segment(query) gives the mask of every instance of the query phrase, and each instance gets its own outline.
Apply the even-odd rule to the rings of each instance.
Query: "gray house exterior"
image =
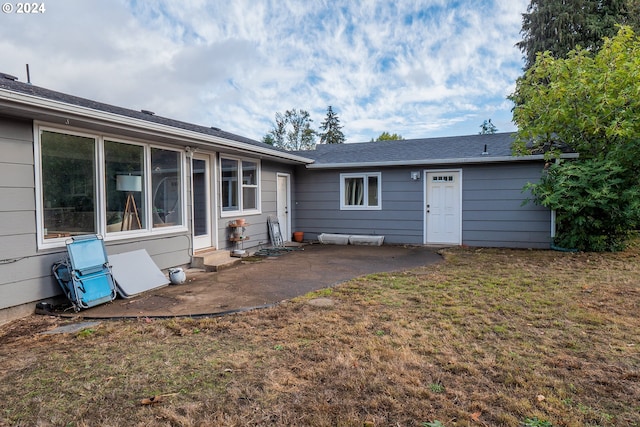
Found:
[[[33,312],[33,302],[59,295],[60,290],[51,273],[51,265],[66,255],[65,240],[79,234],[99,234],[103,236],[109,255],[145,249],[160,269],[191,264],[197,252],[234,249],[240,244],[246,249],[268,242],[267,216],[278,215],[286,237],[292,228],[291,204],[295,167],[313,161],[299,155],[275,149],[268,145],[214,128],[190,124],[158,116],[148,111],[136,111],[96,102],[20,82],[14,77],[0,73],[0,292],[0,322]],[[247,222],[244,233],[249,239],[240,243],[229,240],[233,230],[228,225],[241,217]],[[127,209],[127,199],[135,209]]]
[[[391,244],[420,244],[526,248],[549,248],[552,234],[552,212],[532,203],[522,204],[529,196],[522,190],[526,183],[539,181],[545,164],[543,157],[535,155],[515,157],[511,152],[512,136],[506,132],[497,134],[348,144],[318,145],[314,151],[298,152],[303,156],[313,158],[315,163],[297,168],[294,218],[296,226],[310,240],[322,233],[384,236],[384,242]]]
[[[528,195],[521,191],[526,182],[538,181],[545,165],[542,156],[512,157],[510,134],[501,134],[353,144],[319,145],[315,151],[289,152],[213,127],[201,126],[161,117],[149,111],[137,111],[88,100],[24,83],[12,76],[0,73],[0,308],[0,322],[32,313],[34,302],[49,299],[61,293],[51,273],[51,265],[66,255],[65,241],[74,235],[102,234],[109,255],[144,249],[160,269],[189,265],[203,252],[251,249],[269,243],[267,217],[277,216],[286,241],[295,230],[304,232],[305,240],[316,240],[321,233],[384,236],[384,243],[549,248],[554,223],[551,211],[532,204],[522,205]],[[245,219],[244,240],[234,240],[232,223]]]

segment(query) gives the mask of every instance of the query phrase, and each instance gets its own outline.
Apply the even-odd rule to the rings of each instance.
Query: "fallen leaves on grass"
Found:
[[[179,393],[171,393],[167,394],[155,395],[154,396],[147,398],[145,398],[141,399],[140,404],[143,405],[154,405],[163,402],[165,397],[174,396],[178,394]]]
[[[143,398],[140,403],[142,404],[140,405],[153,405],[159,403],[163,401],[163,397],[161,396],[153,396],[149,398]]]
[[[447,249],[444,263],[403,272],[364,276],[330,289],[335,305],[319,309],[306,303],[318,293],[291,300],[272,308],[218,318],[104,322],[82,341],[70,335],[38,335],[58,321],[34,317],[0,328],[0,377],[1,425],[171,425],[270,426],[309,425],[436,425],[423,420],[442,420],[447,427],[475,425],[494,426],[549,425],[597,425],[605,427],[640,424],[640,354],[637,344],[640,340],[640,255],[637,247],[618,254],[573,254],[544,251]],[[165,390],[179,390],[174,399],[160,393]]]

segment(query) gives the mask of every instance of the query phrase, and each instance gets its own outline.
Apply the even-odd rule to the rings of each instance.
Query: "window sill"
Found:
[[[189,232],[188,228],[184,226],[167,225],[163,227],[155,227],[151,230],[146,229],[117,232],[111,232],[104,235],[104,241],[106,242],[127,240],[128,239],[135,239],[144,242],[145,238],[150,238],[157,235],[186,233]],[[64,248],[66,245],[66,241],[72,237],[74,237],[68,233],[49,233],[48,236],[54,235],[57,237],[47,239],[38,243],[38,250],[46,250]],[[73,236],[85,235],[97,233],[87,233],[85,234],[79,234]]]
[[[360,206],[342,206],[341,205],[340,210],[345,211],[376,211],[383,210],[381,206],[372,207]]]
[[[220,217],[223,218],[230,218],[242,216],[247,216],[258,215],[262,214],[262,212],[257,210],[252,210],[248,211],[225,211],[221,213]]]

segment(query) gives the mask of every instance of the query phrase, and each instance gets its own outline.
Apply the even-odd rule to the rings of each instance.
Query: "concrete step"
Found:
[[[197,251],[192,258],[191,264],[192,268],[199,268],[211,272],[221,271],[222,270],[241,263],[241,258],[231,257],[229,250],[212,250]]]

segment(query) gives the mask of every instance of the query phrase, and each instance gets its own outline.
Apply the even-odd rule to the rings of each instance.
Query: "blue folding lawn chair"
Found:
[[[114,300],[116,296],[116,288],[102,237],[98,235],[75,236],[65,242],[68,254],[66,258],[52,265],[53,273],[68,299],[73,305],[75,312]]]

